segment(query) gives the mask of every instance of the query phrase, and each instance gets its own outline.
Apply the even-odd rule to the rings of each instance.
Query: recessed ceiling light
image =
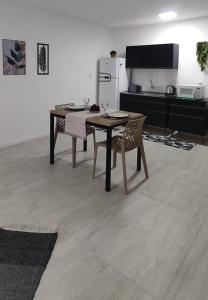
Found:
[[[161,19],[165,21],[171,20],[177,17],[177,14],[175,12],[171,11],[169,12],[160,13],[159,15],[158,15],[160,19]]]

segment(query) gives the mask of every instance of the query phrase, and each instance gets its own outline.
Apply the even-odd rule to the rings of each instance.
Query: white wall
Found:
[[[17,5],[10,5],[0,0],[0,39],[16,39],[26,41],[27,57],[27,76],[2,76],[2,50],[0,53],[0,147],[20,142],[35,137],[47,134],[49,130],[49,110],[56,104],[71,102],[81,103],[83,97],[90,97],[95,103],[97,84],[97,60],[102,56],[108,56],[110,49],[115,48],[120,54],[124,54],[126,45],[132,45],[162,43],[180,43],[179,71],[168,70],[135,70],[134,75],[134,82],[142,84],[144,89],[149,89],[148,82],[150,78],[159,89],[163,89],[166,84],[187,83],[196,83],[200,81],[208,85],[208,75],[201,72],[196,60],[196,42],[208,40],[208,18],[199,19],[173,23],[140,27],[123,28],[111,30],[105,27],[58,15],[34,10]],[[36,62],[36,42],[50,43],[50,76],[38,76]]]
[[[132,45],[172,43],[176,43],[180,45],[179,67],[178,71],[168,70],[134,70],[133,82],[142,84],[144,90],[149,89],[149,85],[148,81],[151,79],[158,89],[164,91],[164,86],[168,84],[184,83],[187,84],[195,84],[201,81],[207,85],[208,83],[208,75],[201,71],[196,59],[196,43],[200,41],[208,41],[208,18],[201,19],[198,19],[173,23],[166,23],[159,25],[152,25],[141,27],[134,27],[115,29],[114,32],[118,52],[123,55],[125,52],[125,47],[128,45]],[[208,98],[208,93],[206,95]]]
[[[81,103],[83,97],[90,97],[95,102],[96,100],[97,60],[102,56],[108,55],[113,43],[112,36],[112,31],[104,27],[92,24],[82,21],[57,15],[50,14],[16,5],[11,6],[4,2],[0,2],[0,39],[14,39],[26,41],[26,55],[27,63],[26,76],[2,76],[2,51],[0,51],[0,147],[7,145],[12,144],[49,133],[49,109],[53,108],[55,104],[72,102]],[[50,47],[50,76],[37,76],[36,53],[37,42],[42,42],[49,43]]]

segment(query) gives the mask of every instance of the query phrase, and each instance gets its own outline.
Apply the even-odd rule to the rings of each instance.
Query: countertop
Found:
[[[208,100],[207,98],[198,100],[186,98],[181,98],[176,96],[178,95],[169,95],[164,93],[154,92],[145,91],[143,92],[122,92],[122,94],[134,95],[147,97],[151,97],[167,99],[184,100],[192,102],[199,101],[203,101],[208,102]]]
[[[174,95],[166,95],[165,93],[153,92],[143,91],[145,92],[133,92],[135,93],[131,92],[133,93],[129,92],[121,92],[124,94],[135,95],[149,97],[167,98],[176,98],[176,96]]]

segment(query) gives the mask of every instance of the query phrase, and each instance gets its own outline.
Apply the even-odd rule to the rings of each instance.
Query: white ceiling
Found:
[[[208,0],[139,0],[7,0],[7,2],[21,3],[25,5],[29,5],[36,8],[58,13],[73,17],[77,17],[89,21],[105,25],[111,27],[116,27],[136,25],[152,24],[161,22],[158,17],[158,13],[173,10],[178,14],[178,20],[208,16]]]

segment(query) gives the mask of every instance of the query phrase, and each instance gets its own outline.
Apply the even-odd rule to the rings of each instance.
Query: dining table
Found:
[[[106,169],[105,188],[106,192],[111,192],[111,163],[112,141],[112,133],[113,129],[119,126],[124,126],[130,120],[142,118],[144,114],[132,112],[128,112],[128,118],[120,118],[118,119],[106,118],[101,115],[94,115],[89,113],[89,118],[86,119],[86,125],[92,126],[96,128],[100,128],[106,131],[107,136],[106,145]],[[55,118],[61,118],[65,119],[67,113],[74,113],[68,111],[64,109],[57,109],[53,110],[50,110],[50,164],[54,164],[54,146],[55,134],[54,130]],[[140,149],[138,146],[137,151],[137,171],[141,171],[141,156]],[[88,141],[84,140],[84,150],[87,151],[87,142]]]

